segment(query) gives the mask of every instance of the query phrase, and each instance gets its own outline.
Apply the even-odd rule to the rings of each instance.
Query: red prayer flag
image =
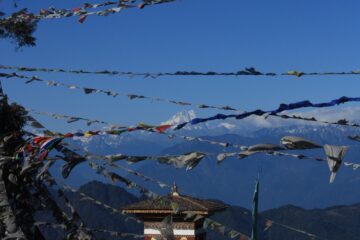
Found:
[[[66,133],[64,136],[64,138],[70,138],[74,136],[72,133]]]
[[[138,6],[139,9],[143,9],[144,8],[146,4],[144,3],[140,3]]]
[[[169,128],[173,126],[171,125],[162,125],[157,127],[156,126],[156,131],[160,133],[162,133],[168,129]]]
[[[81,8],[76,7],[72,9],[73,12],[77,12],[81,10]]]
[[[78,21],[81,23],[83,23],[86,19],[88,15],[81,15]]]

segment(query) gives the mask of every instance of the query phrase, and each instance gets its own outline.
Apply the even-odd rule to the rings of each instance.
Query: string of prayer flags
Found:
[[[161,125],[156,127],[155,131],[152,129],[144,128],[144,126],[151,126],[147,124],[141,123],[135,127],[126,127],[121,124],[113,123],[106,122],[101,120],[95,120],[77,116],[70,116],[62,114],[32,110],[33,109],[26,109],[27,111],[35,114],[48,116],[57,119],[65,119],[67,123],[72,123],[78,121],[85,121],[88,126],[96,123],[101,124],[109,125],[111,129],[123,128],[127,128],[131,131],[138,130],[143,130],[151,132],[165,133],[166,130],[173,126],[171,125]],[[322,121],[318,120],[313,117],[309,118],[302,117],[294,115],[273,115],[276,117],[280,117],[284,119],[293,119],[300,120],[309,121],[327,124],[331,124],[343,126],[360,127],[360,125],[354,123],[350,123],[348,120],[344,119],[334,122]],[[188,141],[193,141],[206,142],[214,145],[218,145],[224,147],[228,147],[230,146],[238,148],[243,148],[243,146],[235,144],[221,142],[217,141],[209,140],[199,137],[195,137],[183,136],[172,134],[168,134],[169,139],[176,137]],[[32,117],[28,115],[28,121],[30,125],[35,128],[44,129],[45,127],[40,124],[36,121],[33,121]],[[52,133],[47,132],[47,136]],[[143,128],[140,129],[141,125]]]
[[[308,156],[301,154],[294,154],[283,152],[275,151],[271,149],[274,149],[285,150],[287,149],[280,149],[280,147],[276,145],[270,144],[258,144],[248,147],[248,148],[252,149],[252,151],[246,150],[239,153],[240,152],[231,152],[219,153],[217,156],[217,162],[220,163],[224,161],[224,160],[228,158],[237,156],[239,158],[237,159],[242,159],[254,154],[260,153],[264,153],[270,156],[287,156],[299,159],[311,159],[319,161],[326,161],[322,158]]]
[[[231,239],[235,239],[246,240],[250,240],[251,238],[245,234],[230,228],[214,220],[209,218],[205,218],[203,225],[204,229],[209,229],[214,230],[220,233],[224,236],[226,236],[230,238]]]
[[[272,156],[286,156],[296,158],[301,160],[304,159],[308,159],[315,160],[321,162],[326,162],[329,160],[319,157],[314,157],[301,154],[294,154],[283,152],[279,152],[273,151],[275,152],[265,152],[265,154]],[[342,164],[346,167],[350,167],[354,170],[356,170],[360,168],[360,164],[348,162],[342,161],[340,163],[340,160],[338,164],[344,163]],[[330,160],[331,158],[330,164],[331,164],[333,160],[331,157]],[[333,146],[336,147],[340,147],[338,146]],[[340,165],[337,166],[340,167]]]
[[[142,0],[144,1],[137,6],[142,9],[143,8],[146,6],[151,5],[161,4],[163,3],[172,2],[176,0]]]
[[[90,167],[96,171],[96,173],[100,174],[109,179],[113,182],[121,182],[125,184],[128,188],[137,188],[140,192],[141,193],[150,198],[155,198],[159,196],[155,193],[130,180],[113,172],[106,170],[107,169],[99,165],[94,162],[89,162]]]
[[[326,144],[323,146],[327,159],[316,157],[312,157],[301,154],[294,154],[283,152],[279,152],[285,150],[303,150],[308,149],[321,148],[322,146],[314,142],[301,137],[293,136],[284,136],[280,141],[284,147],[272,144],[257,144],[250,146],[245,150],[239,153],[221,153],[217,155],[217,159],[218,163],[220,163],[229,157],[233,157],[237,155],[238,158],[241,159],[257,153],[263,153],[274,156],[286,156],[293,157],[299,159],[313,159],[319,161],[327,161],[329,168],[331,172],[330,182],[331,184],[334,180],[337,172],[343,163],[346,167],[351,167],[355,170],[359,169],[360,164],[351,163],[347,162],[343,162],[343,159],[348,148],[349,147],[343,146],[335,146]]]
[[[232,153],[221,153],[217,155],[217,162],[220,163],[223,161],[227,158],[233,157],[239,154],[234,152]]]
[[[253,115],[258,116],[262,116],[266,114],[269,116],[278,114],[284,111],[286,111],[310,107],[319,108],[331,107],[350,102],[360,102],[360,97],[348,97],[344,96],[337,99],[332,100],[328,102],[318,103],[312,103],[311,101],[307,100],[302,101],[288,104],[280,104],[278,108],[274,110],[266,111],[259,109],[250,112],[246,112],[239,114],[232,114],[228,115],[222,114],[218,114],[214,116],[206,118],[195,118],[189,121],[180,124],[175,127],[175,130],[179,130],[189,124],[194,125],[210,121],[219,120],[224,120],[230,118],[234,118],[238,120],[246,118]]]
[[[192,152],[183,155],[177,156],[167,156],[159,157],[157,158],[160,163],[165,164],[171,165],[172,164],[177,168],[187,167],[186,168],[186,170],[190,170],[197,166],[200,162],[206,155],[205,153],[197,152]]]
[[[282,152],[275,151],[271,152],[265,152],[267,155],[272,156],[286,156],[299,159],[301,160],[305,159],[309,159],[318,161],[322,162],[323,161],[327,161],[323,158],[319,157],[314,157],[301,154],[293,154],[285,152]]]
[[[281,223],[276,222],[272,220],[267,219],[265,225],[266,225],[266,229],[265,227],[264,231],[270,230],[269,229],[274,226],[272,225],[277,225],[281,227],[298,233],[306,235],[311,239],[320,239],[325,240],[325,238],[323,238],[314,234],[310,233],[306,231],[295,228]]]
[[[108,234],[112,237],[123,237],[123,238],[127,237],[131,237],[137,239],[143,239],[144,237],[144,235],[137,234],[131,233],[126,233],[109,230],[103,229],[96,229],[85,227],[83,229],[93,234],[98,233],[104,233]],[[66,229],[65,225],[46,222],[37,222],[36,221],[35,226],[42,227],[50,227],[55,229],[66,230]]]
[[[140,122],[137,126],[133,127],[124,127],[116,129],[106,130],[87,131],[83,132],[67,133],[63,135],[58,135],[61,136],[65,138],[80,137],[91,137],[101,135],[120,135],[126,132],[132,132],[141,130],[145,130],[151,132],[162,133],[171,127],[171,125],[166,125],[168,124],[155,126],[145,124]]]
[[[33,117],[29,116],[27,116],[26,119],[30,126],[38,129],[45,129],[45,127],[35,119]]]
[[[2,231],[4,231],[9,238],[20,239],[25,239],[25,235],[21,228],[17,224],[15,215],[9,201],[4,180],[3,179],[2,173],[3,171],[1,169],[0,176],[0,207],[1,205],[0,214],[0,223],[1,221],[3,227]]]
[[[63,137],[38,137],[30,138],[22,148],[18,151],[22,153],[24,159],[27,155],[31,155],[31,157],[37,159],[39,163],[46,158],[51,150],[56,149],[61,152],[65,155],[63,159],[68,161],[68,164],[64,165],[63,170],[63,175],[68,176],[70,170],[76,165],[80,163],[85,160],[92,160],[100,158],[103,158],[111,162],[122,160],[125,160],[130,163],[135,163],[146,160],[156,160],[162,164],[173,165],[178,168],[186,167],[187,170],[190,170],[199,164],[199,162],[207,155],[204,153],[196,152],[192,152],[181,155],[175,156],[129,156],[121,154],[104,156],[105,157],[93,155],[88,154],[83,157],[79,158],[74,157],[73,152],[68,153],[60,144],[64,139],[66,137],[71,137],[74,135],[68,134]],[[78,159],[78,161],[73,161],[73,159]]]
[[[86,159],[80,155],[73,151],[67,148],[61,144],[59,144],[55,149],[63,154],[64,155],[60,157],[67,163],[62,166],[62,171],[61,171],[63,178],[67,178],[70,174],[73,169],[79,164],[85,161]]]
[[[243,149],[248,147],[243,146],[236,144],[230,143],[211,140],[199,137],[194,137],[172,134],[166,134],[165,131],[173,126],[171,125],[163,125],[155,126],[151,128],[146,128],[143,126],[151,126],[146,124],[141,123],[137,126],[133,127],[126,127],[122,125],[113,123],[106,122],[98,120],[91,120],[86,118],[74,116],[69,116],[55,113],[43,112],[32,110],[27,109],[27,111],[38,114],[49,116],[55,119],[67,119],[68,123],[74,122],[73,119],[86,121],[86,122],[107,124],[112,126],[111,129],[115,130],[107,133],[122,133],[122,129],[128,129],[128,133],[137,130],[142,130],[154,133],[159,133],[167,135],[170,140],[174,138],[180,138],[187,141],[196,141],[203,142],[224,147],[233,147]],[[32,118],[28,120],[31,126],[36,128],[45,129],[45,127],[40,124],[36,121],[30,116],[28,116]],[[59,134],[57,133],[52,133],[48,131],[44,134],[51,136]],[[117,128],[121,129],[116,132],[116,128]],[[90,132],[84,135],[89,136]],[[94,131],[91,133],[98,132],[100,131]],[[107,134],[104,131],[103,134]],[[78,133],[73,135],[79,135]],[[86,124],[89,125],[91,124]]]
[[[276,76],[276,73],[262,73],[252,67],[241,70],[234,72],[215,72],[211,71],[207,72],[185,71],[167,72],[161,72],[155,73],[145,72],[147,73],[141,72],[122,71],[106,70],[97,71],[81,70],[70,70],[58,68],[42,68],[24,67],[8,66],[0,65],[0,69],[7,70],[14,70],[22,72],[48,72],[46,73],[53,72],[59,73],[82,74],[89,74],[108,75],[115,76],[115,75],[135,77],[133,76],[141,76],[146,78],[148,77],[155,78],[165,76],[239,76],[243,75],[247,76],[251,75],[258,76],[262,75],[271,76]]]
[[[282,137],[280,141],[283,146],[287,149],[298,149],[296,150],[305,149],[321,148],[321,146],[316,143],[313,142],[304,138],[296,136],[284,136],[286,137]]]
[[[33,157],[41,161],[46,158],[51,150],[55,148],[61,148],[60,143],[66,138],[70,138],[75,136],[80,137],[88,137],[105,134],[119,134],[119,131],[113,130],[108,131],[91,131],[83,133],[66,133],[68,134],[53,137],[41,136],[37,136],[29,139],[26,143],[20,150],[25,158],[28,153]],[[105,160],[106,159],[110,161],[125,160],[131,163],[136,163],[148,159],[157,160],[159,163],[171,165],[172,164],[178,168],[184,167],[188,170],[190,170],[198,164],[206,155],[206,154],[198,152],[192,152],[183,155],[177,156],[161,156],[157,157],[141,156],[137,156],[115,155],[105,156]],[[73,161],[69,161],[70,163],[64,167],[66,173],[69,165],[71,170],[73,167]],[[95,156],[91,155],[85,157],[85,159],[92,160]],[[64,158],[72,159],[74,156],[70,154],[70,156],[65,156]],[[76,163],[80,163],[84,159],[78,159],[80,160]],[[142,129],[145,126],[141,126]]]
[[[24,239],[33,235],[27,235],[33,232],[36,237],[37,228],[34,230],[29,229],[33,227],[33,217],[36,212],[46,206],[47,210],[51,210],[52,214],[57,222],[61,222],[65,227],[70,238],[79,239],[92,239],[79,237],[87,234],[82,231],[81,227],[77,226],[76,222],[79,218],[74,209],[71,210],[72,216],[70,220],[65,213],[60,209],[52,198],[45,186],[41,181],[37,181],[37,174],[42,164],[27,156],[23,161],[19,161],[18,156],[13,160],[7,167],[9,168],[4,172],[11,172],[7,177],[11,185],[12,183],[10,192],[6,192],[8,196],[13,196],[12,203],[10,207],[16,210],[17,214],[15,220],[26,234],[26,237],[16,236],[12,236],[16,229],[15,228],[7,233],[6,234],[6,239],[14,237],[17,239]],[[45,140],[36,142],[41,146],[48,147],[50,143]],[[52,179],[50,174],[46,174],[46,179],[49,183]],[[9,221],[10,225],[14,222],[9,217]],[[23,169],[32,169],[26,171]],[[28,208],[28,211],[27,211],[23,208]],[[1,171],[0,175],[2,175],[3,171]],[[53,180],[51,184],[55,184]],[[8,202],[7,198],[3,198]],[[6,209],[5,205],[2,209]],[[11,225],[13,229],[15,225]],[[66,205],[70,206],[67,202]]]
[[[263,152],[270,155],[277,156],[288,156],[300,159],[314,159],[318,161],[323,161],[323,159],[315,157],[310,157],[300,154],[283,153],[279,152],[287,149],[294,150],[302,150],[322,147],[320,145],[304,138],[293,136],[286,136],[281,139],[281,142],[285,147],[272,144],[258,144],[248,147],[242,146],[244,150],[239,153],[221,153],[217,154],[218,163],[223,162],[226,158],[238,155],[239,160],[254,154]],[[192,152],[181,155],[175,156],[131,156],[120,154],[100,156],[88,153],[78,163],[84,160],[89,160],[104,159],[111,163],[121,160],[127,161],[129,163],[137,163],[146,160],[155,160],[162,164],[173,165],[177,168],[186,167],[187,170],[190,170],[197,166],[204,157],[212,155],[212,154],[197,152]],[[35,137],[34,141],[28,142],[26,146],[21,149],[23,152],[25,148],[40,160],[44,159],[50,150],[54,148],[61,142],[63,138],[39,137]],[[337,151],[335,146],[329,146],[328,144],[327,149],[335,149],[332,153],[326,151],[329,163],[330,165],[335,158],[340,164],[346,151]],[[336,173],[341,165],[334,165],[331,170],[332,172]],[[71,163],[66,164],[64,169],[67,169],[67,165]],[[23,154],[26,156],[26,152]],[[47,153],[44,156],[43,153]]]
[[[327,160],[330,171],[331,171],[330,182],[331,183],[335,180],[336,174],[340,167],[342,163],[342,161],[348,149],[348,147],[344,146],[338,146],[324,145],[324,149],[327,156]]]
[[[345,166],[353,168],[353,170],[358,170],[360,168],[360,164],[351,163],[347,162],[344,162],[344,164]]]
[[[168,137],[170,139],[176,138],[174,137],[180,138],[187,141],[194,141],[205,142],[214,145],[216,145],[224,147],[232,147],[239,148],[242,150],[244,150],[248,148],[247,146],[244,146],[236,144],[226,142],[222,142],[213,140],[209,140],[204,138],[198,137],[194,137],[179,135],[173,134],[169,134]]]
[[[306,121],[312,122],[316,122],[325,124],[336,125],[345,126],[356,127],[360,127],[360,124],[356,123],[353,123],[346,119],[340,119],[334,122],[325,121],[323,120],[319,120],[314,117],[304,117],[296,115],[277,114],[276,115],[272,115],[272,116],[279,117],[285,119],[290,119]]]
[[[142,9],[146,6],[176,1],[174,0],[141,0],[143,1],[133,0],[129,1],[123,0],[118,1],[111,1],[95,4],[86,3],[81,7],[75,7],[71,9],[57,9],[53,7],[46,9],[41,9],[39,14],[24,12],[22,14],[12,15],[4,20],[14,22],[33,21],[37,21],[43,19],[54,19],[67,18],[75,16],[79,16],[79,22],[83,23],[87,17],[92,15],[101,16],[106,16],[117,13],[123,10],[123,9],[136,8]],[[109,6],[113,6],[102,10],[94,11],[89,11],[89,9],[97,9],[103,7],[107,7]]]
[[[89,201],[96,205],[100,206],[109,211],[113,214],[115,213],[125,216],[127,215],[121,210],[113,207],[86,194],[65,184],[61,184],[64,189],[77,194],[82,197],[81,198],[80,201]],[[142,223],[141,221],[133,217],[127,217],[126,220],[129,220],[134,221],[138,223]]]
[[[194,137],[172,134],[168,134],[167,135],[170,140],[174,138],[180,138],[187,141],[194,141],[205,142],[210,144],[217,145],[223,147],[233,147],[238,148],[242,150],[247,150],[249,146],[244,146],[236,144],[211,140],[199,137]],[[305,144],[305,147],[313,146],[314,148],[321,147],[315,143],[305,139],[296,136],[292,136],[288,140],[287,137],[283,137],[280,142],[285,148],[290,149],[295,148],[295,146],[293,147],[290,145],[296,144],[297,149],[303,149],[299,148],[299,144]],[[94,122],[101,123],[113,126],[113,128],[119,127],[119,129],[122,125],[96,120],[92,120],[80,117],[68,116],[54,113],[42,112],[31,110],[34,113],[46,115],[52,117],[56,119],[62,119],[64,118],[69,120],[74,119],[78,119],[83,120],[87,122]],[[169,125],[162,125],[155,127],[156,131],[150,128],[142,128],[147,124],[141,124],[136,127],[122,127],[130,129],[128,131],[134,131],[135,129],[164,134],[167,134],[163,132],[171,126]],[[217,156],[219,163],[226,159],[224,158],[231,157],[237,155],[237,153],[222,153]],[[29,120],[32,126],[36,127],[40,124],[29,115]],[[309,158],[301,154],[292,154],[292,158],[293,157],[300,159]],[[360,141],[360,137],[350,137],[349,138],[354,140],[359,139]],[[276,152],[272,152],[271,155],[280,155],[280,153]],[[55,135],[55,134],[47,132],[47,135]],[[41,124],[40,125],[41,128],[45,128]],[[314,158],[315,160],[319,160],[319,158]],[[282,153],[283,157],[286,153]]]
[[[113,124],[103,121],[95,120],[81,117],[77,117],[60,114],[47,112],[41,112],[34,110],[30,109],[26,109],[26,110],[28,113],[32,113],[40,115],[43,115],[51,117],[55,119],[65,119],[67,123],[73,123],[79,121],[85,121],[88,126],[92,125],[93,124],[101,124],[110,125],[115,128],[120,128],[124,126],[117,124]],[[42,128],[44,127],[39,127]]]
[[[141,173],[125,167],[114,163],[110,163],[109,166],[116,168],[121,169],[128,172],[129,173],[135,176],[143,178],[146,181],[152,182],[156,184],[162,188],[171,188],[171,186],[167,184],[150,177],[147,176]]]
[[[58,205],[56,201],[52,198],[50,193],[44,185],[40,182],[37,183],[37,188],[39,191],[39,199],[41,202],[43,207],[47,208],[45,209],[50,209],[55,220],[63,225],[65,229],[67,239],[77,239],[82,240],[93,239],[89,235],[89,234],[85,232],[85,230],[78,226],[72,221],[67,217],[66,213],[62,211],[62,210]]]
[[[360,142],[360,136],[349,136],[348,138],[352,140]]]
[[[150,77],[155,78],[165,76],[273,76],[294,76],[298,78],[305,76],[321,76],[344,75],[356,75],[360,74],[360,70],[345,71],[335,72],[307,72],[292,70],[280,73],[270,72],[262,72],[257,69],[253,67],[243,68],[245,69],[231,72],[227,72],[209,71],[205,72],[195,71],[186,71],[164,72],[135,72],[127,71],[105,70],[98,71],[82,70],[71,70],[59,68],[41,68],[18,66],[8,66],[0,65],[0,69],[33,72],[55,72],[77,74],[100,74],[109,75],[132,76],[137,76]],[[79,15],[81,12],[81,10],[77,10],[75,15]],[[95,7],[96,5],[91,5]]]
[[[116,164],[115,161],[124,160],[128,158],[137,158],[133,156],[126,156],[122,154],[108,155],[101,156],[90,152],[87,150],[85,150],[85,156],[88,160],[92,160],[103,159],[107,161],[106,165],[107,165],[111,167],[123,170],[133,175],[141,178],[145,181],[150,182],[152,182],[156,184],[161,188],[172,188],[172,186],[148,176],[145,175],[132,169]],[[140,157],[143,158],[147,158],[145,157]],[[132,161],[130,160],[130,162],[134,162]]]
[[[48,138],[40,137],[39,140],[35,141],[34,140],[37,136],[33,135],[35,134],[27,133],[33,138],[30,138],[27,142],[25,146],[30,143],[30,149],[24,147],[20,150],[23,152],[23,156],[26,162],[27,157],[26,156],[26,155],[28,151],[33,155],[37,154],[40,149],[41,151],[41,146],[40,144],[45,140],[49,140],[53,139],[55,144],[50,144],[49,147],[51,148],[46,149],[47,153],[44,157],[46,157],[49,151],[55,148],[55,149],[63,154],[62,159],[66,161],[67,162],[62,168],[62,177],[67,178],[74,167],[86,160],[85,158],[73,151],[60,144],[65,137],[71,137],[74,135],[70,134],[65,135],[67,136]],[[36,119],[32,118],[32,121],[36,122],[40,125],[41,125]],[[44,127],[46,133],[47,132],[52,133],[45,128]],[[54,134],[50,135],[54,136]]]
[[[323,147],[325,151],[326,156],[330,171],[331,171],[330,182],[331,183],[334,181],[336,174],[340,167],[342,163],[342,161],[348,148],[349,147],[341,146],[334,146],[325,144]],[[307,140],[303,138],[291,136],[286,136],[281,139],[281,143],[288,149],[310,149],[322,147],[320,145],[309,140]],[[302,156],[303,158],[306,156]],[[318,157],[317,160],[319,160]]]
[[[48,181],[51,186],[56,186],[58,195],[60,197],[63,199],[65,204],[70,211],[72,217],[68,218],[71,223],[75,225],[78,225],[79,227],[82,231],[87,231],[83,228],[86,227],[86,226],[84,222],[81,218],[79,213],[77,212],[75,208],[70,201],[66,195],[66,194],[49,172],[47,172],[45,173],[46,177],[46,181]]]
[[[97,120],[93,120],[81,117],[73,116],[69,116],[60,114],[45,112],[41,112],[33,110],[27,110],[31,112],[38,114],[46,115],[54,118],[55,119],[67,119],[68,124],[69,123],[81,120],[86,122],[88,126],[94,123],[100,123],[110,125],[114,128],[126,128],[120,125]],[[320,121],[314,118],[306,118],[298,116],[280,115],[272,115],[274,116],[289,119],[289,118],[293,119],[309,121],[315,121],[321,123],[329,124],[344,125],[355,127],[359,127],[360,125],[354,123],[350,123],[345,119],[340,120],[336,122]],[[177,136],[173,134],[169,135],[169,139],[174,137],[178,137],[188,141],[196,140],[202,142],[207,142],[211,144],[219,145],[225,147],[232,146],[241,148],[241,146],[237,146],[233,144],[224,143],[215,141],[212,141],[197,137]],[[128,127],[128,131],[139,130],[149,130],[144,127],[150,126],[141,122],[137,127]],[[28,116],[28,120],[31,126],[37,128],[46,128],[37,122],[32,120],[34,119],[30,116]],[[161,125],[156,127],[155,131],[156,130],[161,133],[172,126],[170,125]],[[150,132],[154,132],[153,129],[150,128]]]
[[[325,144],[323,147],[325,151],[327,158],[328,165],[331,172],[330,181],[331,184],[335,179],[336,174],[339,169],[341,165],[346,152],[347,152],[348,148],[349,147],[343,146],[334,146]],[[300,137],[292,136],[286,136],[281,139],[281,143],[288,149],[308,149],[319,148],[322,147],[318,144],[306,139]]]
[[[190,170],[197,166],[202,159],[207,155],[206,153],[196,152],[191,152],[180,155],[172,156],[165,155],[163,156],[131,156],[122,154],[108,155],[103,156],[99,155],[92,154],[87,152],[84,157],[88,160],[93,160],[104,159],[112,163],[119,160],[126,161],[131,164],[140,162],[146,160],[153,160],[157,161],[162,164],[173,165],[177,168],[181,168],[185,167],[187,171]]]
[[[200,162],[202,158],[208,154],[200,153],[190,153],[190,156],[182,155],[184,156],[170,156],[160,157],[161,163],[172,164],[178,167],[186,166],[188,170],[189,170],[196,166]],[[289,136],[282,138],[281,143],[283,143],[291,149],[297,149],[318,148],[320,145],[302,138]],[[276,151],[281,150],[282,146],[270,145],[265,145],[263,144],[255,146],[246,148],[243,152],[239,154],[242,158],[257,152],[265,152],[272,155],[280,155],[284,156],[284,154],[280,154]],[[343,156],[336,156],[337,151],[331,155],[328,155],[328,162],[334,158],[338,158],[342,160]],[[218,155],[218,160],[222,161],[228,156],[234,156],[234,154],[229,155],[225,155],[222,153]],[[147,158],[142,157],[140,158],[128,157],[130,161],[135,162],[143,160]],[[306,158],[304,155],[291,155],[294,157],[301,159]],[[338,167],[332,169],[332,172],[338,172]],[[117,158],[124,159],[124,156],[116,156]],[[50,139],[41,139],[44,141]],[[344,152],[340,150],[339,154]],[[317,157],[316,160],[320,160]],[[332,146],[328,147],[331,149]],[[38,141],[41,143],[43,141]]]
[[[52,149],[56,148],[57,145],[60,144],[63,139],[64,138],[44,137],[33,137],[35,138],[31,138],[20,148],[19,152],[21,152],[24,159],[30,153],[31,157],[37,159],[39,162],[43,160],[47,157],[49,153]]]
[[[260,152],[271,152],[275,151],[284,150],[284,148],[283,147],[272,144],[257,144],[249,147],[248,148],[248,149],[239,153],[238,158],[241,159]]]
[[[74,89],[82,91],[85,95],[92,94],[104,94],[107,96],[115,97],[122,96],[126,96],[129,100],[142,99],[146,99],[151,101],[160,102],[165,102],[181,106],[193,106],[202,109],[208,108],[221,110],[232,111],[239,111],[234,108],[229,106],[216,106],[205,104],[199,104],[181,101],[172,100],[158,97],[154,97],[146,96],[138,94],[126,93],[120,93],[108,90],[97,89],[62,83],[56,81],[52,81],[41,79],[36,76],[32,76],[20,75],[16,73],[10,73],[12,74],[4,73],[0,73],[0,77],[6,78],[10,78],[29,79],[25,83],[27,84],[35,82],[43,83],[47,86],[54,87],[64,87],[71,90],[75,90]]]
[[[166,130],[172,127],[173,126],[168,124],[158,125],[149,125],[144,123],[140,123],[136,126],[132,127],[124,127],[112,125],[114,126],[109,130],[101,130],[80,132],[61,134],[62,133],[52,132],[46,130],[45,127],[31,117],[29,115],[28,120],[28,122],[30,126],[35,128],[38,129],[45,129],[44,134],[47,136],[68,138],[77,137],[91,137],[101,135],[120,135],[126,132],[131,132],[138,131],[142,130],[155,133],[161,133],[159,134],[165,133]]]

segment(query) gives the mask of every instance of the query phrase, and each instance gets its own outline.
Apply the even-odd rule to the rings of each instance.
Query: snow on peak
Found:
[[[323,124],[316,122],[312,122],[289,119],[285,120],[271,116],[270,117],[262,116],[251,116],[241,120],[230,118],[224,121],[222,120],[207,122],[195,125],[188,125],[183,129],[190,130],[194,130],[203,131],[202,134],[208,134],[215,133],[217,134],[227,132],[235,133],[244,132],[252,132],[261,129],[272,129],[284,127],[293,127],[301,132],[303,127],[313,127],[314,131],[318,131],[317,126],[322,126]],[[294,113],[283,112],[286,114],[293,114],[306,117],[311,117],[313,116],[322,121],[336,121],[345,118],[351,121],[360,120],[360,107],[349,107],[345,108],[325,109],[316,109],[304,112],[292,112]],[[176,126],[185,122],[188,122],[197,117],[194,110],[187,111],[182,111],[177,113],[167,121],[166,121],[161,124],[168,124]]]
[[[222,127],[226,129],[235,129],[237,126],[234,124],[232,124],[225,122],[221,123],[217,126]]]
[[[196,118],[196,115],[194,111],[192,110],[188,110],[190,111],[183,111],[179,112],[172,117],[172,118],[165,122],[161,123],[162,124],[178,125],[182,123],[191,121],[192,119]]]

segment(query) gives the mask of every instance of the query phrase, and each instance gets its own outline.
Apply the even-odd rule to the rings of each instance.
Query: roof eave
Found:
[[[122,211],[126,214],[187,214],[189,213],[203,215],[209,215],[209,212],[207,211],[185,211],[177,213],[172,210],[140,210],[125,209]]]

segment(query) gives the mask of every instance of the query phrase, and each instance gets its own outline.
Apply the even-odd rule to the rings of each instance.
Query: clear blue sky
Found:
[[[206,71],[210,70],[225,71],[234,71],[252,66],[262,71],[275,71],[282,72],[295,69],[302,71],[341,71],[360,69],[359,53],[360,31],[358,24],[360,20],[360,1],[348,1],[321,0],[313,1],[285,0],[228,0],[224,1],[202,0],[183,0],[172,3],[149,7],[143,10],[131,9],[106,17],[89,17],[84,24],[77,23],[77,18],[41,21],[35,34],[38,46],[16,51],[15,46],[6,40],[0,40],[0,64],[97,70],[108,69],[130,71],[166,71],[189,70]],[[278,106],[282,102],[289,102],[307,99],[315,101],[325,101],[345,95],[350,96],[360,96],[360,80],[358,76],[306,77],[299,79],[288,77],[205,77],[168,77],[153,79],[85,75],[39,74],[42,78],[127,93],[135,93],[194,102],[223,105],[227,104],[246,110],[258,108],[270,109]],[[113,99],[102,95],[85,95],[77,91],[71,91],[61,88],[51,88],[40,84],[24,85],[21,80],[3,80],[4,88],[9,97],[29,108],[75,115],[127,124],[132,124],[142,121],[150,123],[158,123],[169,118],[178,111],[190,109],[162,103],[151,103],[144,101],[130,101],[123,97]],[[27,7],[33,12],[50,6],[71,8],[81,5],[82,1],[19,1],[19,8]],[[71,130],[80,126],[70,126],[45,118],[39,118],[49,127],[58,130]],[[0,4],[0,11],[13,11],[12,2],[3,0]],[[201,116],[213,115],[214,111],[200,110],[196,112]]]

